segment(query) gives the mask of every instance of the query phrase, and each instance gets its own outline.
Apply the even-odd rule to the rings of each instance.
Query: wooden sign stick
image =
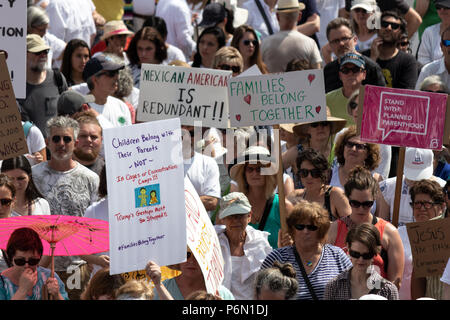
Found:
[[[287,233],[288,229],[286,221],[287,215],[286,211],[285,194],[283,176],[282,154],[281,145],[281,139],[278,133],[278,139],[274,142],[278,144],[278,154],[276,155],[278,160],[277,183],[278,187],[279,201],[279,207],[280,217],[281,229],[283,233]],[[275,125],[272,127],[276,130],[280,130],[280,125]]]

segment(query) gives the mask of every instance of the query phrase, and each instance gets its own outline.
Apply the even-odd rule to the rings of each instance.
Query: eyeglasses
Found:
[[[241,71],[241,70],[240,66],[233,66],[225,64],[218,66],[219,69],[224,70],[232,70],[233,73],[240,73]]]
[[[446,47],[450,46],[450,40],[442,40],[442,44]]]
[[[429,209],[433,207],[433,205],[439,204],[434,202],[428,201],[417,201],[415,202],[410,202],[411,207],[413,207],[415,209],[421,209],[423,206],[425,209]]]
[[[117,75],[120,72],[117,70],[106,70],[108,71],[104,71],[98,74],[98,77],[102,76],[103,75],[104,75],[111,78]]]
[[[10,206],[13,200],[14,199],[3,198],[1,199],[0,200],[0,204],[3,206]]]
[[[61,140],[62,139],[64,143],[67,143],[65,144],[72,142],[72,137],[68,136],[60,136],[56,135],[51,138],[54,144],[55,143],[59,143]]]
[[[356,200],[349,200],[349,203],[351,207],[356,208],[360,208],[361,206],[366,209],[371,208],[373,206],[374,202],[372,199],[372,201],[368,201],[360,202]]]
[[[314,231],[318,230],[318,226],[312,225],[298,224],[296,224],[294,225],[295,229],[296,229],[300,231],[305,229],[305,228],[310,231]]]
[[[43,54],[47,54],[46,55],[49,53],[49,49],[47,49],[42,51],[36,52],[32,52],[34,55],[39,56]]]
[[[256,47],[258,44],[258,40],[243,40],[243,44],[246,46],[249,46],[251,44]]]
[[[357,251],[351,250],[349,250],[349,252],[350,256],[356,259],[359,259],[361,257],[365,260],[373,259],[374,255],[373,253],[366,252],[368,253],[361,253]]]
[[[381,27],[384,28],[388,28],[386,27],[391,26],[392,30],[396,30],[400,28],[400,24],[396,23],[390,22],[384,20],[382,21],[381,22]]]
[[[398,44],[401,46],[407,46],[411,43],[408,41],[403,41]]]
[[[359,68],[355,66],[355,67],[350,68],[348,67],[343,67],[339,70],[344,74],[349,74],[351,72],[354,74],[361,72],[364,69],[360,68]]]
[[[345,43],[346,42],[347,42],[353,38],[354,37],[341,37],[343,38],[335,39],[328,42],[331,44],[336,45],[340,43],[341,41]]]
[[[345,144],[345,146],[351,149],[353,149],[353,147],[356,147],[357,150],[360,150],[367,149],[367,144],[362,144],[349,141],[348,140]]]
[[[318,122],[310,123],[310,127],[315,128],[316,128],[320,125],[321,127],[325,127],[329,125],[330,123],[326,121],[321,121],[323,122]]]
[[[308,176],[310,173],[313,178],[320,178],[322,175],[322,171],[318,169],[314,169],[310,170],[306,169],[299,169],[299,175],[303,178],[309,177]]]
[[[37,265],[40,261],[40,259],[36,258],[31,258],[27,260],[24,258],[14,258],[13,260],[15,264],[15,265],[20,266],[24,266],[27,262],[29,266],[33,266]]]
[[[349,103],[349,107],[353,110],[357,108],[358,107],[358,103],[354,102],[356,101],[352,101]]]
[[[262,172],[261,171],[261,167],[260,166],[256,167],[248,167],[248,165],[245,169],[247,173],[251,173],[255,171],[258,173]]]

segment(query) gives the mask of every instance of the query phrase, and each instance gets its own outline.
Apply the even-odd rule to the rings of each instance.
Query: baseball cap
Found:
[[[207,5],[206,5],[203,11],[202,16],[202,20],[200,24],[199,23],[199,27],[210,27],[214,26],[218,23],[222,22],[227,16],[227,12],[225,9],[224,5],[223,5],[219,3],[211,3]]]
[[[27,51],[30,52],[35,53],[50,49],[50,48],[45,42],[43,38],[37,34],[30,34],[26,36],[27,47]]]
[[[404,174],[407,179],[414,181],[418,181],[424,179],[428,179],[432,177],[433,173],[433,160],[434,156],[432,150],[427,149],[413,148],[406,148],[405,152],[404,169]]]
[[[437,7],[441,7],[450,8],[450,0],[435,0],[435,6]]]
[[[377,5],[376,1],[374,0],[353,0],[352,3],[351,9],[349,10],[353,10],[357,8],[361,8],[366,10],[368,12],[374,12]]]
[[[361,55],[357,53],[353,52],[348,52],[350,53],[346,53],[342,58],[340,64],[341,67],[347,63],[350,63],[356,65],[356,66],[361,68],[365,68],[365,61]]]
[[[72,115],[77,112],[81,111],[82,104],[93,102],[95,101],[95,97],[92,95],[83,95],[73,90],[67,90],[60,95],[57,101],[57,110],[58,116]]]
[[[243,193],[239,192],[233,192],[224,196],[220,201],[220,206],[221,210],[219,214],[219,219],[222,219],[226,217],[231,215],[242,214],[246,214],[250,213],[252,207],[251,206],[247,198]]]
[[[95,57],[89,59],[84,68],[83,73],[83,80],[85,81],[92,76],[103,70],[110,71],[114,71],[123,69],[126,65],[123,63],[118,63],[114,62],[111,58],[102,54],[100,54]]]

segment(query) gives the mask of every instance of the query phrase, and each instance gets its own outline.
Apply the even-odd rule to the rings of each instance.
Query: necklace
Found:
[[[306,261],[306,265],[307,267],[311,267],[313,263],[312,261]]]

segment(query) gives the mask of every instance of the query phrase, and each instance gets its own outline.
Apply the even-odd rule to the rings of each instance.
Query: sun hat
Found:
[[[278,3],[276,11],[279,12],[290,12],[299,10],[303,10],[305,9],[305,5],[297,0],[279,0]]]
[[[353,0],[351,3],[352,5],[350,10],[353,10],[357,8],[361,8],[366,10],[368,12],[374,12],[377,5],[377,4],[375,0]]]
[[[432,150],[427,149],[413,148],[409,147],[405,149],[404,170],[404,175],[408,180],[417,181],[424,179],[430,179],[433,174],[433,160],[434,156]]]
[[[233,215],[242,214],[246,214],[250,213],[252,207],[251,206],[247,197],[243,193],[239,192],[232,192],[228,194],[221,198],[220,203],[220,208],[219,219],[222,219],[228,216]]]
[[[330,134],[330,135],[334,135],[335,134],[344,128],[347,122],[345,119],[331,116],[331,113],[329,107],[327,107],[327,119],[326,121],[331,123]],[[306,131],[309,126],[308,125],[313,123],[316,122],[323,122],[321,121],[312,121],[310,122],[305,122],[296,124],[293,128],[294,133],[300,137],[304,137],[308,135]]]
[[[125,67],[125,63],[117,63],[113,61],[113,59],[103,54],[100,54],[88,60],[84,68],[83,73],[83,80],[85,81],[92,76],[103,70],[110,71],[114,71],[123,69]]]
[[[124,20],[111,20],[113,21],[109,21],[103,26],[104,32],[102,36],[101,35],[101,40],[104,40],[112,36],[119,35],[131,35],[134,33],[129,30],[128,29],[123,21]]]
[[[50,46],[47,45],[42,37],[37,34],[30,34],[26,36],[27,50],[28,52],[35,53],[50,49]]]
[[[267,166],[267,170],[269,171],[269,174],[276,174],[275,165],[275,161],[271,156],[270,152],[266,147],[262,146],[251,146],[247,148],[243,155],[239,157],[236,162],[230,169],[230,176],[232,180],[237,181],[237,175],[240,171],[240,168],[244,166],[249,163],[252,164],[260,163],[264,166]]]
[[[92,95],[83,95],[73,90],[67,90],[62,93],[59,97],[57,101],[57,110],[58,116],[72,115],[77,112],[81,111],[82,105],[88,103],[94,102],[96,98]]]
[[[225,7],[226,8],[233,11],[234,16],[233,23],[233,27],[236,28],[246,23],[248,19],[248,14],[249,16],[248,10],[240,7],[238,7],[238,3],[237,0],[220,0],[216,2],[223,3]]]

